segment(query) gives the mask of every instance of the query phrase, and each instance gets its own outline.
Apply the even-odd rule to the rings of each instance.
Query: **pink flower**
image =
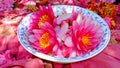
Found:
[[[13,59],[10,55],[10,50],[5,50],[7,51],[3,54],[0,54],[0,66],[7,63],[8,62],[10,62],[16,59],[14,57]]]
[[[48,0],[48,3],[51,4],[63,4],[64,3],[63,0]]]
[[[56,57],[67,57],[65,58],[70,57],[75,57],[76,55],[73,56],[71,55],[74,48],[74,46],[72,40],[71,31],[70,33],[71,29],[69,29],[69,27],[68,22],[64,21],[62,21],[64,22],[59,25],[55,27],[56,34],[59,45],[54,46],[53,50],[53,54],[51,55],[54,55]]]
[[[120,41],[120,36],[117,36],[115,39],[115,40]]]
[[[102,1],[108,3],[113,3],[117,0],[96,0],[96,2],[101,2]]]
[[[53,50],[53,54],[51,55],[54,55],[56,57],[63,57],[68,58],[69,57],[73,57],[77,56],[76,53],[77,53],[75,49],[74,50],[74,46],[72,38],[72,31],[71,33],[72,29],[71,27],[73,26],[69,24],[72,24],[73,19],[74,20],[76,20],[77,17],[75,17],[79,14],[77,12],[73,12],[73,14],[69,13],[67,13],[65,12],[64,14],[57,17],[56,22],[57,26],[56,24],[55,28],[57,39],[59,43],[59,45],[54,46]]]
[[[53,47],[57,44],[56,35],[56,34],[53,27],[48,23],[46,22],[47,23],[41,24],[41,26],[40,30],[38,29],[34,29],[32,30],[33,32],[34,33],[29,36],[29,41],[31,42],[32,46],[32,47],[41,52],[46,53],[50,53],[51,52]]]
[[[41,24],[47,22],[51,24],[52,25],[54,25],[54,19],[55,17],[51,6],[49,4],[48,8],[44,6],[40,6],[40,7],[39,11],[38,11],[34,13],[33,12],[33,17],[31,23],[30,21],[30,26],[29,30],[30,32],[33,28],[34,29],[38,28],[36,29],[41,28]]]
[[[35,6],[36,4],[37,3],[33,0],[21,0],[20,3],[24,5],[31,5]]]
[[[1,17],[0,22],[4,24],[18,24],[25,15],[29,13],[23,8],[21,9],[15,9],[15,10],[0,12],[4,14],[0,14]]]
[[[73,21],[72,29],[73,27],[73,35],[72,39],[73,37],[73,42],[76,47],[76,48],[79,52],[79,54],[85,54],[91,51],[96,47],[97,47],[100,42],[102,38],[102,30],[101,30],[99,25],[94,21],[92,21],[91,17],[86,18],[85,16],[84,18],[81,19],[83,20]]]
[[[66,4],[70,4],[73,5],[74,3],[74,1],[72,0],[64,0],[65,5]]]
[[[112,28],[116,28],[116,24],[114,20],[113,19],[109,17],[105,17],[104,19],[108,25],[110,27],[108,28],[114,29]]]
[[[120,14],[120,2],[117,6],[117,9],[116,7],[117,14]]]
[[[111,24],[111,19],[109,17],[105,17],[104,19],[110,28]]]
[[[85,8],[89,5],[87,3],[91,0],[74,0],[74,4]],[[94,0],[91,1],[93,2]]]
[[[55,46],[53,49],[52,55],[55,57],[65,58],[72,57],[76,57],[77,55],[76,54],[77,52],[73,49],[75,48],[69,47],[64,46],[66,45],[63,45],[59,46]]]
[[[57,39],[59,43],[59,45],[58,46],[54,46],[53,51],[53,55],[57,57],[63,57],[67,58],[70,57],[74,57],[82,55],[87,53],[91,51],[96,47],[97,47],[100,42],[102,38],[102,30],[101,30],[99,25],[94,21],[92,21],[91,17],[86,18],[86,17],[81,15],[80,12],[74,12],[73,10],[72,14],[66,13],[57,17],[56,21],[57,20],[56,24],[57,23],[58,24],[55,28]]]
[[[11,10],[13,6],[14,0],[0,0],[0,11],[2,11]]]
[[[16,47],[18,49],[16,50],[12,50],[17,53],[15,53],[13,54],[17,56],[14,57],[18,60],[26,59],[33,58],[33,55],[31,54],[22,47],[22,45],[20,45]],[[13,48],[15,49],[15,47]]]

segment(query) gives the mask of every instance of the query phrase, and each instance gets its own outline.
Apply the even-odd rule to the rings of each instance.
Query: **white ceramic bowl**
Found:
[[[29,23],[29,19],[30,19],[32,14],[27,15],[21,22],[18,27],[18,31],[17,35],[18,33],[18,38],[23,47],[29,52],[34,55],[38,57],[49,61],[61,63],[69,63],[81,61],[91,58],[98,54],[102,51],[103,51],[103,50],[107,45],[110,39],[110,30],[108,26],[104,20],[98,15],[93,12],[77,6],[63,5],[56,5],[52,6],[54,12],[56,16],[62,14],[63,12],[63,7],[68,13],[72,13],[73,6],[75,10],[76,11],[81,11],[83,15],[90,16],[92,16],[92,19],[98,22],[101,27],[103,30],[103,36],[102,40],[98,46],[98,48],[97,46],[94,50],[87,54],[83,56],[81,56],[70,58],[58,58],[48,55],[41,53],[32,48],[29,43],[28,40],[27,35],[28,37],[28,26],[30,22]]]

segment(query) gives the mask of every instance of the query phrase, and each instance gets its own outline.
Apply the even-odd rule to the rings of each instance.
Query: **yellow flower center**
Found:
[[[38,23],[38,27],[40,28],[40,25],[45,22],[47,21],[48,17],[48,15],[43,15],[40,19]]]
[[[82,39],[82,43],[86,46],[91,45],[92,44],[90,40],[91,37],[89,36],[83,36]]]
[[[47,33],[47,32],[43,34],[40,39],[39,42],[41,46],[41,48],[45,48],[49,46],[50,44],[49,33]]]

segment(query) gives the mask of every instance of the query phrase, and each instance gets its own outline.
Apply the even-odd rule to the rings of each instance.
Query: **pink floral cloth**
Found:
[[[41,59],[34,56],[29,53],[22,47],[18,41],[18,39],[16,35],[16,27],[17,29],[16,25],[9,25],[1,24],[0,27],[0,41],[1,39],[0,44],[0,67],[3,68],[10,68],[8,67],[15,68],[19,68],[17,67],[22,68],[53,68],[51,67],[56,68],[80,68],[78,67],[85,68],[97,68],[95,67],[100,68],[116,68],[120,67],[120,53],[119,55],[120,47],[120,42],[119,38],[120,32],[117,31],[119,30],[111,30],[111,40],[109,44],[107,48],[105,48],[105,50],[98,55],[90,59],[80,62],[73,63],[69,64],[62,64],[49,62],[47,61],[43,62],[43,60],[41,60]],[[111,42],[112,41],[116,41],[117,42],[115,45],[115,42]],[[114,39],[118,38],[118,40],[117,41]]]
[[[0,0],[0,11],[12,10],[13,5],[14,1],[15,0]]]
[[[111,31],[111,39],[107,47],[101,53],[94,57],[90,59],[83,61],[74,63],[66,64],[62,64],[46,61],[34,56],[25,50],[21,45],[18,40],[16,32],[17,28],[18,25],[21,20],[28,12],[27,12],[23,9],[15,9],[15,11],[13,11],[7,12],[9,11],[4,12],[0,12],[0,68],[119,68],[120,66],[120,53],[119,55],[120,49],[120,20],[120,16],[117,16],[116,21],[117,24],[116,29],[112,30]],[[78,5],[80,4],[79,0],[61,0],[49,0],[49,3],[54,4],[65,4],[67,3],[75,5],[75,4]],[[0,5],[1,5],[1,1],[3,0],[0,0]],[[111,0],[112,3],[115,0]],[[1,9],[2,6],[0,6]],[[105,0],[107,1],[109,0]]]

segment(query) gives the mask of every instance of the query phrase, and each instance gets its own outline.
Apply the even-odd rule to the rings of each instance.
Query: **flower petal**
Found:
[[[82,21],[82,17],[81,14],[78,14],[76,21],[79,25]]]
[[[62,24],[60,23],[64,20],[66,20],[72,16],[72,14],[70,13],[66,13],[68,14],[59,15],[57,18],[57,24]]]
[[[37,40],[34,38],[34,35],[30,35],[28,40],[32,43],[33,43]]]
[[[57,51],[58,47],[58,45],[56,43],[55,46],[53,48],[53,52]]]
[[[77,54],[75,50],[73,50],[70,54],[69,58],[70,57],[76,57]]]
[[[70,36],[66,38],[65,41],[65,45],[68,47],[73,47],[73,45],[72,36],[71,38]]]
[[[60,26],[56,26],[54,29],[56,33],[59,33],[60,29]]]
[[[44,32],[43,30],[35,29],[33,29],[33,33],[36,34],[40,34]]]
[[[69,25],[68,27],[68,23],[65,22],[64,21],[60,30],[57,35],[61,38],[63,36],[67,33]]]

